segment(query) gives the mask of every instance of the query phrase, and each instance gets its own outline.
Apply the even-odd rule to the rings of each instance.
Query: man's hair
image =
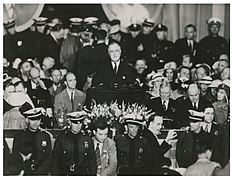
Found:
[[[58,72],[59,70],[60,74],[62,74],[59,68],[53,68],[51,71],[51,76],[53,72],[57,70]]]
[[[93,124],[92,129],[96,131],[97,131],[97,129],[103,130],[107,128],[109,129],[109,124],[107,122],[107,118],[105,117],[97,117],[93,122]]]
[[[141,59],[137,59],[136,62],[140,60],[144,62],[146,64],[147,64],[147,60],[144,58],[139,58]],[[136,63],[135,62],[135,64],[136,64]]]
[[[107,32],[104,30],[98,30],[96,34],[97,41],[98,40],[105,40],[106,36],[107,36]]]
[[[189,68],[185,66],[181,66],[178,70],[178,73],[180,73],[182,69],[186,69],[190,71],[188,72],[191,72],[190,68]]]
[[[196,147],[195,147],[198,154],[200,154],[204,153],[208,150],[212,151],[213,147],[213,143],[212,143],[211,139],[206,139],[208,138],[201,140],[200,140],[197,142]],[[210,136],[209,138],[211,138]]]
[[[162,117],[156,114],[153,115],[151,115],[148,120],[147,125],[147,129],[149,127],[150,123],[154,121],[156,117]]]
[[[67,74],[65,76],[64,80],[67,81],[67,76],[71,74],[73,74],[76,78],[76,75],[72,72],[67,72]]]
[[[197,72],[197,69],[202,68],[204,69],[206,76],[209,76],[210,73],[208,68],[205,66],[200,66],[196,68],[196,70]]]
[[[113,39],[112,38],[109,42],[109,43],[108,47],[114,44],[117,44],[121,49],[121,46],[118,41],[117,41]]]
[[[191,24],[187,24],[189,25],[186,25],[185,29],[186,29],[190,27],[192,27],[196,33],[196,29],[195,25]]]

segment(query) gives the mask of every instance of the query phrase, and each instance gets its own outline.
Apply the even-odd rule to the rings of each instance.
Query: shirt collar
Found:
[[[31,83],[32,89],[36,89],[37,85],[31,80]]]

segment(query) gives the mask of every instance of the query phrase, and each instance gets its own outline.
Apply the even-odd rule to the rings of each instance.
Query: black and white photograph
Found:
[[[230,2],[197,3],[193,2],[174,3],[154,2],[117,3],[109,1],[92,3],[77,1],[69,3],[65,1],[55,3],[45,2],[16,3],[11,1],[2,3],[2,22],[3,94],[2,111],[3,115],[2,130],[3,156],[2,169],[3,176],[230,176]]]

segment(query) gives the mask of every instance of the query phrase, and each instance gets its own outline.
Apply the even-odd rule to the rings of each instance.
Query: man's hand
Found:
[[[165,137],[165,141],[169,144],[171,143],[169,142],[177,136],[177,132],[176,134],[175,130],[169,130],[166,138]]]
[[[46,116],[51,117],[53,117],[52,109],[50,108],[46,108]]]
[[[47,90],[47,89],[43,81],[41,80],[39,80],[39,85],[42,89]]]
[[[22,61],[20,58],[16,58],[14,62],[13,63],[12,68],[17,69],[18,69],[19,65]]]
[[[139,52],[144,50],[142,49],[144,49],[142,44],[140,44],[137,48],[138,53]]]

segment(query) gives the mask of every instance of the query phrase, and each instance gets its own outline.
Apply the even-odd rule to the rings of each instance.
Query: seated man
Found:
[[[77,84],[76,78],[74,74],[70,72],[69,72],[66,74],[65,81],[66,88],[65,89],[55,96],[54,105],[54,111],[55,115],[57,113],[59,109],[65,108],[66,109],[68,113],[76,111],[81,110],[83,105],[84,105],[86,99],[86,95],[83,92],[76,89],[76,82]]]
[[[116,147],[115,142],[107,136],[109,131],[109,126],[107,123],[107,119],[100,117],[101,118],[97,118],[95,123],[94,124],[94,131],[93,129],[94,136],[92,139],[94,143],[94,148],[96,153],[97,171],[97,175],[104,176],[112,176],[116,175],[117,162]]]

